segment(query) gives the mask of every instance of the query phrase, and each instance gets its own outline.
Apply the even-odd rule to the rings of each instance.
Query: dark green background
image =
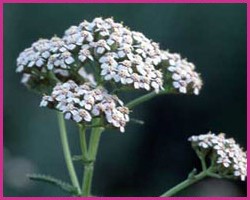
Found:
[[[55,112],[39,107],[40,97],[27,91],[20,83],[20,74],[15,73],[16,59],[20,51],[29,46],[39,38],[51,38],[54,34],[61,36],[66,28],[72,25],[76,25],[85,19],[90,20],[98,16],[108,17],[113,16],[116,21],[122,21],[133,30],[142,32],[148,37],[160,43],[162,49],[169,49],[173,52],[178,52],[196,64],[198,70],[201,74],[205,83],[200,96],[188,96],[182,95],[158,97],[136,108],[132,115],[145,121],[145,126],[140,126],[132,124],[128,125],[126,133],[122,134],[114,131],[103,133],[94,176],[94,194],[101,196],[156,196],[183,180],[195,165],[199,167],[199,162],[186,139],[193,134],[203,134],[210,130],[217,132],[221,131],[227,133],[229,137],[234,137],[242,146],[246,148],[246,4],[114,4],[63,4],[59,5],[51,4],[4,4],[4,146],[5,150],[4,161],[4,196],[58,196],[67,195],[55,187],[44,184],[27,182],[24,175],[29,171],[51,174],[64,180],[69,181],[61,149]],[[219,196],[225,196],[246,195],[246,184],[241,182],[232,182],[221,180],[207,179],[184,191],[178,195]],[[79,154],[79,143],[76,129],[72,123],[68,123],[69,136],[73,154]],[[82,173],[80,162],[76,166],[79,177]]]

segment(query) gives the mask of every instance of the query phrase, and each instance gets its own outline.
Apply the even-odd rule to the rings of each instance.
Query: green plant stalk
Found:
[[[195,183],[203,179],[208,176],[208,171],[206,170],[207,171],[203,171],[196,175],[191,178],[187,179],[184,181],[178,184],[161,195],[160,197],[169,197],[174,195],[182,190]]]
[[[92,164],[89,158],[88,150],[87,146],[86,137],[86,127],[82,125],[79,126],[80,142],[82,154],[82,159],[84,166],[84,171],[82,185],[82,192],[81,196],[89,196],[90,191],[91,181],[93,174],[90,172],[92,171],[91,166]]]
[[[94,162],[95,161],[97,152],[98,151],[99,143],[101,135],[101,134],[104,130],[104,128],[102,127],[98,127],[99,124],[101,124],[101,119],[99,118],[95,119],[94,118],[92,125],[93,123],[93,127],[91,133],[89,145],[89,154],[90,160],[91,158]]]
[[[164,91],[159,91],[161,92],[157,93],[155,91],[148,93],[133,100],[126,104],[126,108],[127,107],[130,109],[136,106],[149,100],[155,97],[156,96],[164,94],[168,93],[167,92],[167,90],[162,90]]]
[[[71,181],[73,185],[77,190],[78,194],[82,193],[81,192],[80,186],[78,180],[74,167],[71,156],[71,154],[68,142],[67,133],[65,124],[63,114],[59,112],[57,112],[58,122],[59,123],[60,135],[63,151],[66,164],[70,177]]]
[[[96,157],[99,145],[101,134],[105,128],[96,126],[101,123],[101,119],[97,118],[98,119],[93,119],[93,123],[92,121],[93,129],[92,127],[90,138],[88,152],[88,159],[85,163],[84,161],[84,171],[82,187],[82,196],[91,196],[92,181],[93,177],[94,168],[94,164]]]
[[[92,183],[93,173],[94,169],[93,162],[88,162],[90,163],[85,163],[84,166],[84,171],[82,187],[82,193],[81,197],[82,196],[86,197],[91,196],[91,191]]]
[[[86,138],[86,130],[85,126],[81,125],[79,125],[79,129],[80,143],[82,155],[82,159],[83,161],[87,161],[88,159],[87,145]]]
[[[199,149],[195,148],[194,149],[197,155],[200,160],[202,168],[202,172],[203,171],[207,170],[207,168],[204,154],[199,151]]]
[[[200,162],[201,160],[202,169],[203,171],[207,170],[206,162],[204,157],[200,156],[202,157],[199,156]]]
[[[223,177],[218,174],[216,174],[216,169],[215,169],[212,164],[209,168],[203,166],[203,164],[206,165],[205,161],[204,157],[201,161],[203,170],[198,174],[194,175],[193,175],[187,179],[182,182],[178,184],[161,195],[160,197],[169,197],[174,195],[182,190],[195,183],[207,177],[211,177],[220,179]]]

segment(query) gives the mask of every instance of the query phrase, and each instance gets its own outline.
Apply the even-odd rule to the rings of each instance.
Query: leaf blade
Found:
[[[63,190],[71,194],[78,195],[79,195],[77,191],[77,188],[76,188],[70,184],[54,177],[49,175],[41,174],[27,174],[27,177],[31,180],[35,181],[39,181],[49,183],[53,185],[57,186]]]

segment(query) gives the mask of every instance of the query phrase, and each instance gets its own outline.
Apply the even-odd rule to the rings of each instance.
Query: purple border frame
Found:
[[[227,200],[232,199],[243,200],[250,199],[247,194],[247,197],[4,197],[3,194],[3,78],[3,41],[3,5],[6,3],[60,3],[242,3],[247,4],[247,33],[249,32],[249,19],[250,17],[249,12],[250,10],[248,0],[0,0],[0,46],[0,130],[1,134],[0,139],[0,175],[1,173],[0,182],[0,200],[3,199],[14,200],[18,199],[23,200],[28,200],[37,199],[42,200],[59,199],[57,200],[65,199],[86,199],[90,198],[94,200],[97,199],[110,200],[108,199],[119,200],[123,199],[138,200],[152,200],[157,198],[170,199],[190,200],[196,198],[194,199],[211,200],[215,199],[218,200]],[[250,95],[250,71],[249,67],[250,63],[250,54],[249,50],[250,44],[249,38],[247,34],[247,100]],[[247,150],[250,146],[249,141],[250,140],[249,136],[250,128],[248,124],[250,124],[249,116],[250,112],[249,102],[247,101]],[[247,190],[250,191],[250,186],[247,180]],[[250,157],[248,151],[248,160]],[[249,166],[247,171],[249,175]]]

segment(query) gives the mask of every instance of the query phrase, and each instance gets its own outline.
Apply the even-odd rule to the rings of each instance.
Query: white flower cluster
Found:
[[[49,40],[45,39],[41,39],[36,42],[29,48],[24,50],[19,56],[17,60],[17,71],[25,74],[23,82],[27,81],[31,78],[37,78],[34,74],[41,76],[46,76],[48,71],[54,73],[59,80],[63,81],[72,79],[76,81],[75,73],[81,68],[95,65],[99,69],[96,71],[91,69],[95,76],[99,76],[105,81],[113,81],[122,85],[130,86],[136,89],[154,90],[158,92],[163,89],[165,74],[171,74],[172,78],[171,82],[173,82],[170,86],[176,88],[179,92],[184,93],[191,91],[195,94],[198,94],[202,84],[200,77],[194,70],[194,65],[181,58],[178,54],[171,54],[160,49],[158,44],[145,37],[142,33],[133,31],[126,27],[121,23],[114,22],[112,18],[95,18],[92,22],[84,21],[77,26],[72,26],[66,30],[62,38],[54,37]],[[170,84],[166,80],[164,84]],[[95,77],[98,81],[100,78]]]
[[[65,119],[71,119],[78,123],[85,122],[90,122],[93,117],[99,117],[103,114],[107,121],[107,122],[113,126],[120,129],[121,132],[124,132],[126,123],[129,121],[129,109],[123,105],[123,103],[117,96],[108,94],[107,91],[102,88],[93,88],[90,84],[86,83],[82,85],[78,85],[73,81],[71,80],[64,83],[58,83],[54,88],[50,96],[44,96],[39,106],[48,107],[56,109],[64,113]]]
[[[172,54],[167,51],[162,51],[163,55],[162,59],[164,60],[168,60],[170,66],[166,69],[171,73],[171,78],[173,82],[173,87],[177,89],[180,93],[186,93],[190,90],[191,91],[196,95],[198,95],[202,86],[202,82],[200,77],[198,73],[195,71],[195,67],[193,63],[188,62],[186,59],[182,59],[180,55],[176,53]]]
[[[49,40],[45,39],[40,39],[36,42],[33,43],[31,47],[26,49],[21,53],[17,59],[17,67],[16,72],[24,73],[22,74],[25,79],[21,82],[26,83],[32,78],[39,79],[43,80],[49,71],[54,70],[53,72],[62,76],[69,76],[68,70],[75,61],[71,52],[67,48],[67,47],[62,39],[58,37],[54,37]],[[30,77],[26,79],[25,77]]]
[[[26,49],[22,52],[20,54],[18,58],[17,59],[17,67],[16,71],[19,72],[27,71],[29,67],[30,68],[37,67],[35,68],[40,69],[44,72],[46,72],[46,69],[51,70],[55,67],[65,69],[69,68],[69,65],[73,63],[74,59],[72,55],[67,49],[67,47],[62,39],[58,37],[54,37],[50,40],[44,39],[40,39],[36,42],[33,43],[31,47]]]
[[[247,157],[246,152],[243,151],[233,138],[226,139],[224,134],[222,133],[218,135],[212,134],[214,133],[208,132],[210,133],[196,136],[191,136],[189,139],[192,143],[193,148],[198,148],[202,152],[210,154],[211,159],[215,159],[215,166],[218,171],[219,175],[225,176],[230,175],[236,178],[238,178],[238,177],[243,181],[244,181],[247,175]]]
[[[142,34],[138,32],[131,31],[120,23],[116,23],[110,18],[104,19],[100,18],[96,18],[91,22],[84,21],[78,26],[72,26],[67,30],[65,32],[63,39],[70,50],[79,51],[78,56],[79,60],[84,63],[88,61],[90,62],[94,60],[101,66],[101,76],[106,80],[111,80],[124,85],[133,85],[135,89],[143,88],[149,91],[152,87],[157,93],[162,87],[163,83],[162,74],[156,67],[161,61],[161,52],[158,45],[148,39]]]

